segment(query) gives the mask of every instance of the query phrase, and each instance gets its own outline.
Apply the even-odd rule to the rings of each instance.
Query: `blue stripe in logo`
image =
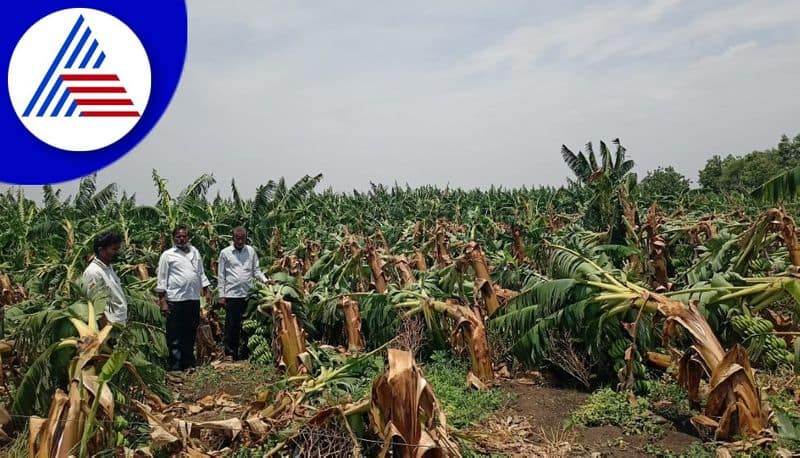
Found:
[[[81,69],[85,68],[92,56],[96,49],[98,45],[98,43],[96,39],[94,39],[87,53],[81,62],[79,66]]]
[[[91,34],[91,28],[87,27],[76,47],[66,64],[65,68],[71,68],[74,62]]]
[[[68,98],[70,94],[69,89],[65,87],[63,91],[62,95],[52,113],[51,112],[51,117],[54,117],[58,115],[61,109]]]
[[[100,55],[99,55],[97,60],[93,66],[94,69],[100,68],[105,58],[105,53],[101,51]]]
[[[45,100],[43,104],[37,113],[36,117],[42,117],[47,109],[58,90],[61,86],[62,80],[60,77],[56,76],[56,80],[53,86]]]
[[[29,116],[45,88],[52,77],[59,63],[62,59],[84,21],[82,14],[77,20],[75,24],[54,60],[30,102],[23,113],[23,117]]]

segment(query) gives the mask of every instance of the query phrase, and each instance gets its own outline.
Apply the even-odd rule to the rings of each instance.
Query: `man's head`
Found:
[[[117,259],[121,248],[122,238],[117,232],[107,232],[99,235],[94,241],[94,255],[104,263],[104,264],[109,265]]]
[[[247,241],[247,232],[245,228],[241,226],[237,226],[239,227],[234,228],[232,232],[233,246],[234,244],[235,249],[240,250],[244,247]]]
[[[189,231],[186,225],[180,224],[174,228],[172,235],[174,243],[176,247],[184,251],[188,251],[190,236]]]

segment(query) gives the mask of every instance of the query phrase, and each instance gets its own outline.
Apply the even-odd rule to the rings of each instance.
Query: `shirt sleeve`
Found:
[[[197,265],[197,269],[200,274],[202,283],[202,287],[207,287],[211,284],[205,273],[202,258],[198,250],[195,247],[196,261]]]
[[[224,250],[219,256],[217,273],[218,281],[219,297],[225,297],[226,291],[225,292],[226,276],[226,264]]]
[[[166,252],[160,256],[157,271],[157,281],[155,289],[156,292],[166,292],[169,267]]]
[[[267,279],[262,271],[261,271],[259,259],[255,249],[253,249],[252,252],[253,272],[257,279],[262,282],[267,282]]]

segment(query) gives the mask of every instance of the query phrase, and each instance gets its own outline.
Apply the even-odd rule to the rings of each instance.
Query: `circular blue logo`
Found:
[[[187,43],[187,23],[186,6],[183,0],[142,0],[135,2],[43,0],[8,5],[0,29],[0,60],[8,80],[6,95],[0,98],[0,124],[2,128],[3,154],[0,181],[15,184],[49,184],[88,175],[110,164],[128,152],[146,136],[164,113],[177,87],[185,59]]]

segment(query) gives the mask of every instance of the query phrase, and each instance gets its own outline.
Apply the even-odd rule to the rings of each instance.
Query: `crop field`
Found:
[[[152,204],[139,203],[130,190],[98,186],[94,175],[83,179],[76,195],[68,197],[48,185],[37,203],[15,188],[0,196],[0,282],[2,286],[3,338],[0,342],[0,453],[10,456],[398,456],[790,456],[800,450],[800,249],[795,221],[798,169],[745,192],[660,186],[651,175],[639,181],[630,154],[616,142],[560,152],[571,178],[565,187],[473,190],[374,185],[368,190],[344,193],[323,189],[323,176],[306,176],[294,183],[267,181],[250,197],[206,174],[176,193],[154,169],[157,198]],[[154,291],[159,254],[172,245],[171,230],[180,223],[188,226],[215,292],[217,260],[236,226],[245,225],[269,282],[251,287],[243,332],[249,358],[240,362],[223,359],[221,338],[226,309],[214,301],[202,305],[196,348],[200,366],[182,373],[167,372],[165,326]],[[97,319],[108,299],[88,292],[79,280],[92,255],[94,237],[110,229],[122,234],[122,254],[115,264],[129,302],[128,325],[100,326]]]

